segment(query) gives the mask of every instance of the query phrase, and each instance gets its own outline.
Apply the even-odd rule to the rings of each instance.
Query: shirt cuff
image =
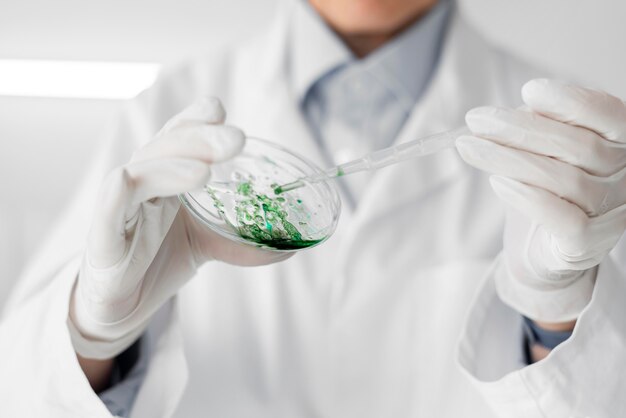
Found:
[[[144,335],[126,350],[117,357],[115,363],[111,379],[112,386],[108,389],[99,393],[99,397],[110,413],[118,417],[126,418],[129,416],[147,372],[149,353],[148,354],[149,345],[147,341],[148,336]]]
[[[552,350],[565,341],[571,336],[573,331],[554,331],[546,330],[538,326],[535,322],[524,316],[524,332],[527,340],[526,343],[530,346],[537,344],[548,349]]]

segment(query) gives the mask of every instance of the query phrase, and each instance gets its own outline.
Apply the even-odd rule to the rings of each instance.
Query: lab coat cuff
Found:
[[[39,347],[37,355],[42,363],[39,377],[45,387],[41,387],[42,405],[55,405],[55,411],[48,410],[45,415],[52,416],[110,418],[111,414],[92,389],[78,361],[67,326],[67,321],[71,295],[79,269],[81,257],[76,257],[63,268],[53,279],[49,291],[41,294],[41,300],[32,300],[29,308],[41,323],[29,325],[36,326],[42,333],[41,337],[36,343]],[[38,334],[34,328],[30,333]],[[44,305],[48,305],[47,310]]]
[[[70,315],[68,315],[67,322],[67,326],[72,342],[74,348],[77,353],[84,358],[101,360],[113,358],[124,351],[134,343],[141,335],[144,331],[145,327],[136,328],[122,337],[115,340],[100,340],[88,337],[81,333],[79,329],[74,324]]]
[[[595,287],[589,303],[581,312],[571,337],[558,346],[544,359],[531,365],[524,366],[511,357],[504,341],[519,333],[519,315],[502,301],[497,294],[494,277],[498,259],[488,274],[470,311],[465,330],[460,340],[457,359],[462,369],[479,390],[499,417],[565,417],[592,416],[596,418],[607,418],[619,415],[618,411],[626,411],[626,398],[614,395],[626,389],[626,382],[621,374],[616,372],[626,361],[626,306],[623,302],[626,298],[626,274],[610,256],[599,265]],[[498,357],[511,359],[504,367],[493,368],[493,348],[494,340],[500,340]],[[598,389],[598,382],[602,382],[604,390]]]
[[[67,324],[71,294],[79,269],[80,257],[76,257],[48,279],[47,285],[25,302],[13,309],[10,315],[0,323],[0,367],[3,375],[11,378],[0,379],[0,415],[14,417],[25,416],[59,418],[112,418],[111,413],[91,387],[78,361]],[[131,412],[131,418],[158,418],[171,417],[183,394],[186,385],[188,372],[182,340],[176,298],[172,298],[155,313],[148,327],[150,354],[148,360],[149,366]],[[24,402],[25,397],[16,395],[28,393],[29,402]]]
[[[172,416],[182,397],[187,383],[188,371],[179,319],[177,296],[174,296],[155,312],[148,324],[144,339],[147,356],[145,373],[132,407],[131,417],[145,417],[156,418]],[[60,280],[59,288],[52,296],[56,304],[54,321],[55,333],[61,336],[64,343],[58,346],[57,358],[51,364],[62,365],[62,371],[58,372],[59,378],[66,379],[65,372],[70,384],[61,382],[57,383],[57,403],[63,404],[67,411],[82,411],[76,415],[68,414],[64,416],[112,417],[111,413],[99,397],[91,388],[77,360],[68,321],[71,296],[79,269],[78,259]],[[73,408],[84,403],[84,408]],[[71,367],[67,367],[68,359],[71,363]],[[58,328],[62,323],[63,329]]]

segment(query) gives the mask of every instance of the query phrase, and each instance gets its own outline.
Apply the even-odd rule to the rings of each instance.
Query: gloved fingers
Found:
[[[622,190],[626,190],[626,181],[623,170],[613,176],[607,178],[593,176],[576,167],[552,158],[543,156],[497,144],[489,140],[471,136],[461,136],[456,142],[458,151],[463,159],[469,164],[479,169],[489,173],[510,178],[530,185],[542,188],[577,205],[590,216],[595,216],[622,204],[626,198]]]
[[[122,166],[111,172],[105,179],[99,192],[99,197],[87,242],[87,251],[91,265],[96,268],[107,268],[121,260],[126,250],[127,242],[126,220],[127,214],[127,196],[131,193],[132,183],[129,174]]]
[[[586,245],[585,252],[595,254],[596,258],[601,255],[605,254],[612,250],[621,238],[626,228],[626,205],[621,205],[602,215],[597,217],[591,218],[587,229],[587,235],[589,239],[585,240]],[[568,253],[573,254],[576,253],[569,249],[566,241],[562,246]]]
[[[173,196],[200,188],[210,179],[210,164],[195,159],[183,158],[163,158],[163,159],[143,161],[125,165],[131,184],[129,188],[130,192],[126,199],[130,207],[155,198]]]
[[[621,237],[626,227],[626,205],[621,206],[599,217],[589,218],[580,208],[543,189],[521,183],[505,177],[493,176],[489,180],[496,195],[514,210],[531,220],[551,236],[547,243],[554,257],[552,261],[544,260],[544,262],[556,262],[555,268],[561,269],[584,270],[597,265],[616,244]],[[531,245],[540,245],[538,242]]]
[[[622,236],[626,227],[626,205],[622,205],[603,215],[588,219],[586,228],[577,235],[555,237],[552,241],[551,245],[553,254],[562,262],[566,263],[566,267],[578,270],[590,268],[600,263],[605,256],[613,249]]]
[[[498,144],[557,159],[580,168],[591,174],[599,176],[609,176],[626,167],[626,145],[608,141],[592,131],[557,121],[533,112],[486,106],[470,110],[466,116],[466,124],[475,135],[492,140]]]
[[[178,127],[186,125],[211,124],[223,124],[226,118],[226,113],[219,99],[215,97],[204,97],[199,99],[169,120],[158,133],[157,138]]]
[[[272,251],[251,245],[242,244],[223,237],[201,224],[186,211],[181,212],[187,227],[191,247],[198,266],[210,259],[217,260],[231,264],[241,266],[256,266],[269,264],[281,261],[291,257],[294,253]]]
[[[540,187],[533,186],[505,177],[495,175],[490,177],[491,186],[498,197],[513,209],[521,213],[553,234],[558,237],[578,237],[584,234],[589,225],[589,217],[577,206]]]
[[[210,175],[210,163],[222,161],[231,158],[241,151],[245,143],[245,136],[239,129],[221,125],[225,118],[225,112],[219,100],[214,98],[206,98],[198,101],[170,120],[159,133],[156,140],[136,152],[130,163],[111,172],[105,180],[101,189],[99,203],[89,235],[88,252],[95,267],[102,268],[110,266],[120,260],[126,250],[128,232],[133,228],[138,216],[138,209],[143,202],[151,201],[153,205],[150,216],[159,218],[160,206],[155,204],[162,197],[174,196],[183,192],[197,189],[206,183]]]
[[[241,130],[235,127],[223,125],[186,125],[172,130],[168,133],[149,143],[134,153],[131,163],[167,158],[197,159],[206,163],[215,163],[227,160],[240,153],[245,144],[245,135]]]
[[[541,79],[535,79],[526,83],[522,89],[522,96],[525,103],[534,111],[556,120],[593,130],[608,140],[626,144],[626,104],[618,98],[601,91],[594,90],[555,80]]]
[[[121,259],[126,248],[127,226],[136,216],[140,204],[147,201],[162,197],[174,196],[184,192],[200,188],[205,184],[210,175],[210,165],[200,161],[189,159],[160,159],[130,164],[119,168],[110,173],[105,180],[99,196],[99,202],[89,235],[89,242],[88,247],[91,261],[95,267],[102,268],[110,266]]]
[[[200,247],[200,251],[214,259],[223,262],[234,265],[246,267],[266,265],[286,260],[295,254],[291,252],[280,252],[274,251],[236,242],[217,235],[214,232],[207,235],[205,231],[203,238],[204,245]],[[211,241],[210,234],[215,235]]]

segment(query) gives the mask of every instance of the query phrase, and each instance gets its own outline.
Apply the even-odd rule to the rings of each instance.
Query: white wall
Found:
[[[111,0],[100,2],[76,0],[3,0],[0,4],[0,58],[23,58],[154,62],[171,63],[189,55],[197,54],[209,45],[224,44],[246,36],[267,22],[278,0]],[[86,167],[102,126],[112,117],[118,102],[112,101],[45,99],[0,97],[0,303],[38,241],[62,208],[63,203],[79,179],[76,174]],[[462,10],[491,40],[544,66],[626,97],[626,57],[624,51],[626,3],[616,0],[575,1],[567,0],[461,0]]]
[[[626,2],[619,0],[573,1],[569,0],[460,0],[463,10],[470,19],[491,41],[556,72],[610,92],[626,100]]]

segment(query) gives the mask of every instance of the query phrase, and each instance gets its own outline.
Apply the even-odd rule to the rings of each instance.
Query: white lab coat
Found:
[[[276,265],[243,269],[215,262],[206,264],[178,296],[160,310],[149,327],[150,367],[132,412],[132,418],[185,417],[255,418],[298,417],[369,418],[610,417],[626,416],[626,316],[624,266],[609,259],[601,265],[593,300],[581,316],[573,337],[553,351],[548,359],[528,367],[522,365],[521,316],[498,300],[490,271],[501,249],[503,207],[491,192],[486,176],[465,165],[453,149],[377,172],[354,213],[345,207],[337,232],[327,243]],[[229,122],[245,129],[249,135],[273,139],[323,165],[327,164],[306,126],[288,87],[287,51],[289,12],[281,12],[268,33],[241,47],[175,69],[128,106],[110,134],[109,151],[101,153],[84,188],[40,256],[17,286],[0,329],[0,417],[107,417],[111,416],[90,388],[77,363],[66,328],[68,302],[100,180],[105,173],[128,160],[132,151],[149,140],[165,121],[201,95],[219,95],[229,113]],[[416,106],[398,141],[461,125],[466,110],[482,104],[518,106],[522,83],[539,74],[488,45],[456,15],[443,49],[440,65],[427,92]]]

